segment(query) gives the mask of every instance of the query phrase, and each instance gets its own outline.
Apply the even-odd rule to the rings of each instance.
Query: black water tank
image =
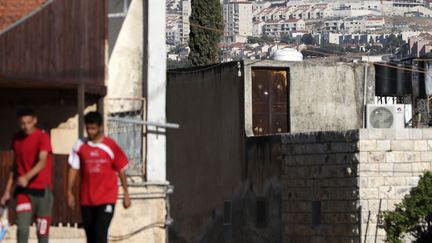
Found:
[[[397,65],[396,74],[397,79],[396,86],[396,91],[395,96],[404,96],[412,94],[412,73],[411,68],[413,67],[409,65],[399,64]]]
[[[419,98],[424,99],[428,98],[427,97],[426,90],[426,77],[425,73],[420,73],[419,71],[418,76],[419,96]],[[418,65],[419,70],[424,71],[426,71],[426,64],[423,60],[422,62],[419,62]]]
[[[393,96],[394,93],[396,93],[396,85],[394,84],[397,79],[396,76],[396,69],[393,67],[394,65],[383,63],[378,63],[374,65],[375,67],[375,95],[378,96]]]
[[[408,70],[412,67],[403,64],[381,63],[375,63],[375,92],[376,96],[391,96],[395,97],[400,96],[404,96],[408,95],[412,93],[412,89],[411,80],[412,71]]]

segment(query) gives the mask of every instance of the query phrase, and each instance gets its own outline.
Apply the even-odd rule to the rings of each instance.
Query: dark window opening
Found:
[[[232,202],[229,200],[225,200],[224,203],[223,224],[226,225],[231,225],[232,223]]]
[[[313,201],[312,204],[312,224],[313,226],[317,226],[321,224],[321,201]]]
[[[266,227],[267,223],[267,206],[265,198],[257,198],[256,205],[256,225],[261,228]]]

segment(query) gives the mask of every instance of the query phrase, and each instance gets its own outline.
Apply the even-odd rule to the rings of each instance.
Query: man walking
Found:
[[[73,187],[78,173],[81,175],[80,198],[82,217],[88,243],[106,243],[108,236],[108,229],[113,216],[118,194],[118,186],[117,173],[119,177],[123,188],[124,195],[123,204],[124,208],[130,207],[130,202],[125,172],[124,172],[128,164],[128,160],[125,154],[115,141],[108,137],[103,135],[103,120],[101,115],[97,112],[91,112],[85,115],[85,124],[88,137],[77,141],[69,157],[69,164],[70,168],[68,176],[68,203],[69,207],[74,208],[76,203],[73,191]]]
[[[17,234],[17,239],[18,243],[24,243],[28,242],[29,232],[29,227],[33,222],[34,217],[36,217],[37,233],[39,243],[48,243],[49,227],[51,223],[51,216],[53,203],[52,186],[52,149],[49,135],[36,127],[37,123],[37,118],[34,111],[30,109],[24,109],[17,112],[17,116],[20,128],[20,132],[15,135],[12,141],[12,146],[15,158],[4,193],[1,199],[0,204],[5,206],[12,196],[12,187],[15,181],[16,185],[14,193],[16,200],[17,223],[18,227]]]

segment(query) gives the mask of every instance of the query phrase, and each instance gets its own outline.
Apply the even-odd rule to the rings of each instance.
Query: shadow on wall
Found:
[[[18,131],[18,127],[16,119],[16,111],[21,108],[25,107],[29,107],[35,110],[39,120],[38,126],[49,133],[51,129],[61,126],[65,129],[77,129],[76,124],[67,122],[69,119],[74,117],[77,113],[77,96],[76,91],[72,90],[44,89],[0,89],[0,132],[1,136],[0,143],[0,150],[10,150],[10,142],[14,134]],[[88,100],[87,106],[93,104]]]
[[[281,186],[277,179],[273,179],[267,181],[261,191],[257,190],[251,182],[245,182],[241,187],[233,196],[231,201],[225,201],[223,212],[217,212],[214,210],[208,220],[202,234],[195,242],[202,243],[234,243],[238,242],[259,243],[281,243]],[[188,241],[178,235],[175,229],[175,223],[174,227],[170,229],[170,242],[181,243],[188,243]]]

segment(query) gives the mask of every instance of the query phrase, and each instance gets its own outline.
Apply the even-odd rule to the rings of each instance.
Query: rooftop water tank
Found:
[[[411,68],[409,65],[389,63],[375,63],[375,95],[380,96],[388,96],[399,97],[408,95],[412,93],[411,78],[412,73]]]
[[[303,54],[295,49],[289,48],[285,48],[276,51],[273,56],[273,60],[282,61],[303,61]]]

